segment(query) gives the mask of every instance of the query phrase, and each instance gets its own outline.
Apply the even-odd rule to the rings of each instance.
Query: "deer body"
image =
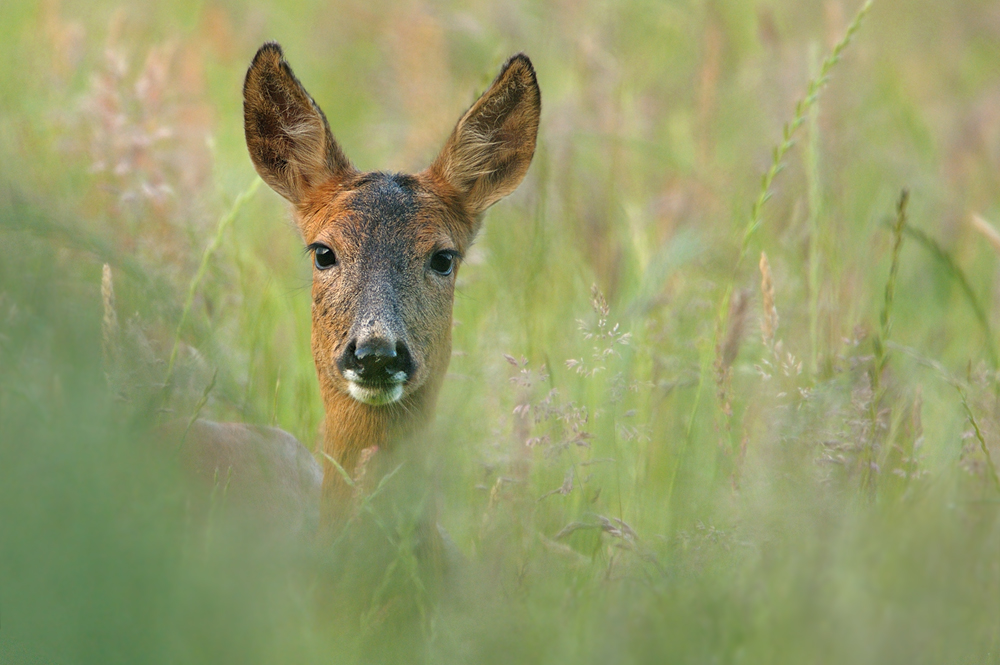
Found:
[[[177,457],[185,476],[193,482],[193,507],[197,513],[208,514],[214,502],[241,521],[267,526],[270,530],[296,538],[315,533],[318,524],[322,471],[312,455],[294,436],[278,428],[249,426],[241,423],[220,423],[199,419],[189,425],[181,420],[160,427],[156,434]]]
[[[525,55],[512,56],[488,90],[461,118],[435,161],[426,170],[413,175],[359,172],[352,166],[333,137],[324,114],[295,77],[277,43],[261,46],[248,70],[244,86],[244,126],[249,153],[259,175],[292,205],[293,217],[313,261],[312,312],[312,349],[325,410],[323,501],[325,519],[336,519],[348,497],[348,486],[330,458],[353,476],[362,450],[373,447],[389,451],[419,433],[430,420],[451,355],[451,329],[455,279],[461,260],[477,233],[484,210],[519,186],[534,154],[540,107],[540,95],[532,65]]]

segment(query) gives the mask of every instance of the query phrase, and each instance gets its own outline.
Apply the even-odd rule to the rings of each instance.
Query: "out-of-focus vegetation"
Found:
[[[847,1],[401,2],[221,1],[136,4],[5,1],[0,14],[0,663],[596,662],[797,663],[1000,663],[1000,377],[997,372],[998,251],[987,225],[1000,223],[1000,8],[994,0],[877,0],[816,99],[808,100],[768,192],[760,189],[786,125],[861,5]],[[538,152],[520,190],[490,211],[476,250],[462,268],[455,307],[454,356],[427,447],[433,464],[413,506],[430,504],[466,560],[442,578],[421,561],[411,512],[391,503],[333,551],[266,541],[193,521],[172,469],[138,435],[164,405],[172,415],[279,425],[313,446],[322,416],[309,346],[309,265],[281,199],[262,186],[220,227],[255,176],[243,145],[240,91],[245,68],[260,42],[277,39],[354,163],[363,169],[418,170],[431,160],[456,120],[513,51],[532,57],[544,98]],[[101,265],[113,267],[125,357],[114,377],[102,360]],[[191,281],[219,228],[222,236],[179,329]],[[169,394],[162,389],[175,336],[179,343]],[[757,232],[743,235],[763,194]]]

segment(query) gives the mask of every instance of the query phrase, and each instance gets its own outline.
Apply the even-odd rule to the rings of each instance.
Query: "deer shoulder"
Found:
[[[174,451],[199,511],[218,507],[228,517],[295,535],[307,536],[315,532],[318,525],[322,470],[310,451],[292,435],[280,429],[229,422],[222,423],[199,419],[190,424],[178,421],[161,426],[157,433],[167,452]]]

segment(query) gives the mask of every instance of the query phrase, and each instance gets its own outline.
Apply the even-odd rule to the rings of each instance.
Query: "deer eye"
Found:
[[[448,251],[439,251],[432,256],[429,264],[431,269],[435,272],[443,276],[450,275],[454,269],[455,257],[455,253]]]
[[[325,245],[316,244],[312,246],[314,254],[314,264],[318,270],[325,270],[336,265],[337,261],[334,251]]]

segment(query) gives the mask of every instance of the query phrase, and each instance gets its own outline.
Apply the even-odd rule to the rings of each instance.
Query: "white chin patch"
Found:
[[[350,380],[347,382],[349,394],[355,399],[363,403],[375,406],[385,405],[393,403],[399,400],[403,393],[403,385],[398,383],[387,386],[383,388],[368,388]]]

